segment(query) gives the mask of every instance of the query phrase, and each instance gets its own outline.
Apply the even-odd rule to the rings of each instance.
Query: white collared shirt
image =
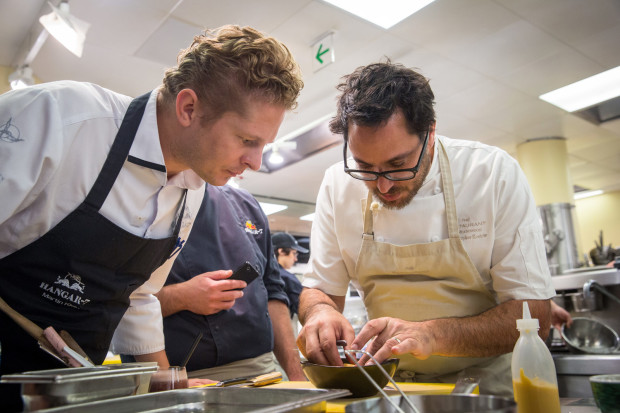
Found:
[[[0,126],[4,125],[0,140],[0,259],[40,238],[76,208],[86,197],[101,169],[132,98],[115,93],[93,84],[67,81],[39,85],[19,91],[9,92],[0,96]],[[150,94],[143,118],[136,134],[129,156],[100,210],[101,214],[120,227],[137,236],[158,239],[172,235],[180,199],[185,189],[189,189],[180,234],[182,241],[187,238],[204,193],[204,181],[192,171],[186,171],[167,179],[157,126],[156,111],[157,90]],[[174,260],[174,256],[154,272],[149,280],[131,295],[131,306],[122,324],[148,338],[145,342],[134,342],[120,326],[115,338],[119,351],[135,354],[150,353],[164,348],[159,301],[152,295],[161,288]]]
[[[452,172],[460,236],[465,249],[481,276],[484,284],[500,303],[512,299],[546,299],[555,295],[548,268],[540,221],[528,183],[517,162],[504,151],[478,142],[451,139],[437,136],[444,143]],[[362,242],[363,222],[363,205],[368,193],[366,185],[346,174],[341,161],[326,171],[317,199],[316,215],[312,226],[310,272],[304,276],[303,286],[318,288],[331,295],[345,296],[349,282],[363,294],[356,279],[355,266]],[[428,175],[418,193],[409,205],[399,210],[389,210],[374,202],[374,233],[376,241],[400,245],[428,243],[448,238],[442,183],[435,149],[433,161]]]

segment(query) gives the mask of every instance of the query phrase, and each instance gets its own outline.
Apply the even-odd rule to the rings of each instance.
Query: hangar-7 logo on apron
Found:
[[[65,305],[70,307],[77,308],[91,301],[82,297],[86,286],[81,280],[81,276],[70,273],[67,273],[64,277],[58,276],[55,282],[51,285],[44,281],[40,283],[40,287],[43,291],[42,296],[58,304]]]

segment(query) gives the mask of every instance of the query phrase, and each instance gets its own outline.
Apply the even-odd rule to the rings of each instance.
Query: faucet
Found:
[[[583,296],[586,300],[593,294],[593,290],[595,289],[602,293],[613,300],[620,304],[620,299],[608,291],[602,286],[594,280],[591,279],[584,283],[583,290]]]

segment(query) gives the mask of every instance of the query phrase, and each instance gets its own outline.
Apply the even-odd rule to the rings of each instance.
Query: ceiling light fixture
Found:
[[[345,10],[363,19],[387,29],[398,23],[434,1],[435,0],[384,0],[380,1],[356,0],[325,0],[326,2]]]
[[[272,152],[268,159],[270,164],[277,165],[281,164],[284,162],[284,158],[282,156],[279,152],[277,147],[275,145],[272,149]]]
[[[315,216],[315,213],[311,213],[300,217],[299,219],[301,220],[308,221],[313,221]]]
[[[28,65],[25,65],[20,67],[14,72],[9,75],[8,79],[11,89],[15,90],[25,88],[34,84],[33,71]]]
[[[297,147],[297,143],[292,141],[287,141],[283,139],[278,140],[273,142],[268,149],[266,146],[265,151],[272,150],[267,159],[270,165],[281,165],[285,161],[285,157],[282,154],[280,150],[285,149],[285,156],[288,150],[290,156],[290,151],[294,151]]]
[[[263,202],[259,202],[259,203],[265,214],[266,215],[270,215],[279,212],[288,208],[288,206],[286,205],[276,204]]]
[[[577,200],[595,196],[603,194],[603,190],[593,190],[591,191],[584,191],[578,192],[574,194],[574,199]]]
[[[620,96],[620,66],[614,68],[579,81],[539,96],[539,98],[563,109],[569,112],[573,112],[611,99]]]
[[[72,53],[78,57],[82,56],[83,49],[86,33],[90,26],[90,24],[71,15],[69,10],[69,6],[66,0],[62,0],[58,7],[47,1],[52,8],[52,13],[39,17],[40,22],[50,34]]]

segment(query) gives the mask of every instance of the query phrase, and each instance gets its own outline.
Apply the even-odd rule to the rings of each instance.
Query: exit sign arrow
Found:
[[[312,43],[312,63],[313,71],[316,72],[326,67],[335,62],[334,31],[330,31],[316,38]]]
[[[316,55],[316,59],[322,64],[324,63],[321,57],[325,54],[329,52],[330,50],[331,49],[327,48],[324,50],[322,50],[323,46],[323,44],[320,44],[319,48]]]

